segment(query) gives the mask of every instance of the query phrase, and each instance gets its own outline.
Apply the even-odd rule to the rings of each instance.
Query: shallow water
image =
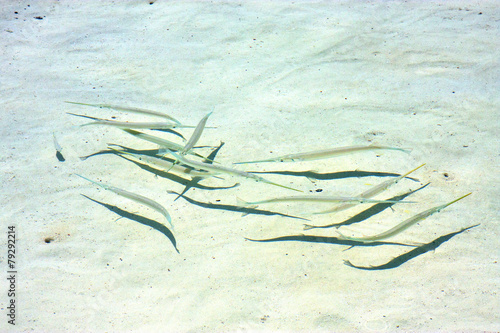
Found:
[[[1,319],[1,327],[21,331],[278,331],[481,331],[498,329],[498,264],[495,256],[498,236],[498,189],[495,172],[498,161],[498,74],[497,6],[492,2],[392,3],[310,2],[209,3],[203,2],[87,2],[78,4],[41,1],[32,4],[10,3],[2,7],[2,97],[5,112],[0,113],[2,226],[16,226],[17,244],[16,327]],[[331,215],[306,216],[310,221],[288,217],[311,209],[309,203],[275,204],[246,209],[238,206],[237,198],[254,201],[298,193],[280,187],[228,175],[191,182],[189,177],[153,170],[106,152],[82,160],[78,157],[105,150],[109,142],[152,154],[159,147],[116,129],[103,126],[76,127],[87,121],[65,114],[69,112],[122,121],[152,121],[149,117],[63,103],[69,101],[145,108],[168,113],[185,124],[196,125],[209,111],[214,111],[197,145],[220,146],[215,161],[303,191],[309,195],[356,195],[381,182],[426,163],[424,167],[376,197],[386,200],[430,184],[405,198],[417,204],[359,206]],[[335,147],[371,144],[413,149],[410,154],[395,151],[371,152],[297,163],[271,163],[235,166],[231,163]],[[377,234],[422,211],[450,201],[469,192],[473,194],[394,237],[372,245],[340,241],[334,227],[304,230],[304,224],[324,225],[342,224],[341,232],[356,236]],[[176,230],[169,230],[160,213],[80,180],[75,173],[151,198],[168,209]],[[346,260],[355,266],[391,266],[387,269],[363,270],[344,265]],[[183,144],[179,136],[150,130],[155,135]],[[213,152],[210,146],[195,150],[205,156]],[[63,149],[56,155],[52,134]],[[179,130],[188,140],[194,129]],[[3,303],[11,302],[4,292]]]

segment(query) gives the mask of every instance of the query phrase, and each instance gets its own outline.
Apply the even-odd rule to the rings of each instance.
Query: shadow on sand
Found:
[[[152,228],[160,232],[166,236],[171,242],[178,254],[179,250],[177,249],[176,242],[175,238],[172,232],[164,225],[151,219],[123,210],[113,205],[98,201],[89,197],[85,195],[81,194],[84,197],[94,202],[103,206],[109,210],[121,216],[121,217],[129,219],[137,222]]]
[[[394,258],[385,264],[377,266],[357,266],[353,264],[348,260],[344,260],[344,264],[351,267],[364,270],[381,270],[390,269],[398,267],[406,262],[419,256],[427,252],[434,250],[444,243],[448,241],[455,236],[465,231],[475,227],[479,225],[479,224],[474,225],[446,235],[444,235],[436,239],[431,242],[418,247],[408,252]]]

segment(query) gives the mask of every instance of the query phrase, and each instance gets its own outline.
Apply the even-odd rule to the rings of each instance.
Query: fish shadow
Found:
[[[179,137],[184,141],[186,141],[186,139],[180,132],[170,129],[151,129],[154,131],[162,132],[172,134],[178,137]]]
[[[126,211],[121,209],[116,206],[105,203],[91,198],[83,194],[80,194],[84,197],[94,202],[103,206],[109,210],[121,216],[121,217],[129,219],[137,222],[152,228],[162,233],[169,239],[177,253],[180,253],[177,247],[176,239],[171,231],[164,225],[154,220]]]
[[[56,154],[56,158],[57,158],[59,162],[65,162],[66,160],[60,151],[57,151]]]
[[[379,270],[392,269],[398,267],[407,262],[423,254],[436,249],[441,245],[449,240],[455,236],[465,231],[478,226],[481,224],[477,224],[472,226],[461,229],[461,230],[444,235],[428,243],[418,247],[408,252],[394,258],[385,264],[377,266],[357,266],[353,264],[348,260],[344,260],[344,264],[351,267],[363,270]]]

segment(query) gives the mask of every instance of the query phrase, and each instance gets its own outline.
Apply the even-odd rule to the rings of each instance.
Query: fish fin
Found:
[[[348,260],[343,260],[344,265],[355,268],[357,267],[355,266]]]
[[[408,154],[410,154],[412,152],[413,148],[399,148],[399,150]]]
[[[338,239],[345,240],[349,240],[349,237],[346,236],[337,229],[336,231],[339,235]]]
[[[250,205],[247,201],[245,201],[238,197],[236,197],[237,201],[237,205],[239,206],[243,206],[246,207]]]
[[[317,181],[318,180],[311,177],[306,177],[311,183],[315,184]]]
[[[237,201],[237,205],[241,207],[252,208],[257,208],[258,206],[258,205],[253,204],[246,201],[238,197],[236,197]]]

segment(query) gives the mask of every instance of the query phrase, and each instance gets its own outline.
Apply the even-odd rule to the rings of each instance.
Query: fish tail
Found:
[[[239,206],[248,207],[252,205],[252,203],[250,203],[238,197],[236,197],[237,201],[237,205]]]

